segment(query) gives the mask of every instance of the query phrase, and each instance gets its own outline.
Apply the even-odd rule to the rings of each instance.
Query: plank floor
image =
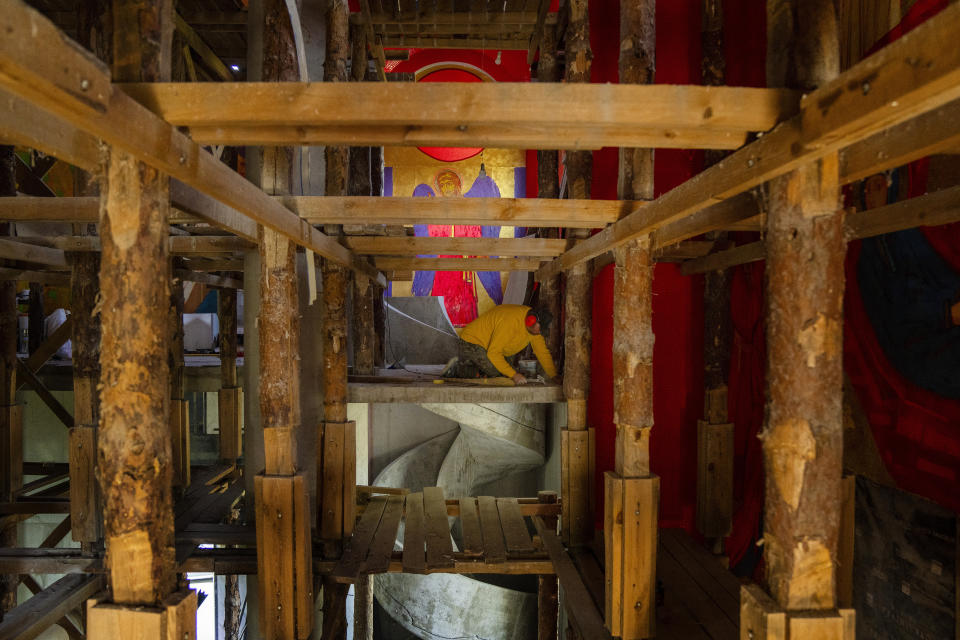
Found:
[[[401,495],[374,495],[364,508],[355,528],[332,572],[333,579],[353,583],[359,576],[398,570],[408,573],[425,574],[435,572],[543,573],[549,560],[539,537],[530,537],[529,517],[532,512],[560,511],[558,505],[537,504],[535,499],[480,497],[447,501],[440,487],[426,487],[420,492]],[[454,550],[448,517],[460,517],[462,548]],[[402,524],[404,533],[404,545],[395,541]]]
[[[659,547],[657,563],[659,602],[657,608],[656,635],[657,640],[737,640],[739,636],[739,597],[740,581],[717,562],[683,530],[661,529],[659,533]],[[604,593],[603,569],[589,550],[577,549],[571,551],[582,578],[597,606],[602,612]]]

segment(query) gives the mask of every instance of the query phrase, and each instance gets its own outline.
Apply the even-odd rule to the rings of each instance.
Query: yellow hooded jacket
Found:
[[[464,341],[481,346],[486,349],[488,357],[494,366],[505,376],[511,378],[517,373],[507,362],[505,358],[517,354],[529,344],[548,377],[553,378],[557,373],[554,362],[542,336],[529,333],[525,324],[525,319],[531,307],[520,305],[504,305],[496,307],[480,316],[464,328],[460,336]]]

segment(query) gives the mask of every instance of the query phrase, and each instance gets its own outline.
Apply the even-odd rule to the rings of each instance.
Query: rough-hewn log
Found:
[[[652,84],[654,80],[655,62],[655,3],[651,0],[620,0],[620,39],[619,78],[620,84]],[[653,162],[654,154],[653,149],[621,148],[619,155],[618,190],[621,199],[652,200],[654,196],[653,175]]]
[[[184,352],[184,332],[183,319],[184,295],[182,279],[172,278],[169,312],[169,327],[170,405],[171,454],[173,465],[173,487],[186,488],[190,483],[190,438],[188,413],[184,396],[184,377],[185,373]],[[176,267],[176,259],[172,259],[170,266],[172,274]]]
[[[9,502],[14,498],[16,467],[19,463],[22,470],[22,453],[18,457],[12,444],[18,432],[17,419],[20,409],[15,407],[17,347],[19,333],[16,297],[16,281],[0,281],[0,448],[0,501]],[[16,195],[14,147],[0,144],[0,196],[11,196]],[[5,613],[16,606],[18,575],[0,573],[0,621]],[[0,547],[17,547],[17,531],[16,520],[0,520]],[[0,224],[0,235],[9,235],[10,224]]]
[[[216,291],[218,297],[219,341],[221,368],[221,383],[223,387],[228,388],[236,387],[238,382],[237,369],[236,365],[238,348],[237,292],[233,289],[220,289]]]
[[[590,361],[592,308],[591,289],[591,276],[587,265],[579,265],[566,273],[565,320],[564,332],[565,352],[563,375],[563,390],[569,404],[568,429],[586,429],[586,400],[590,387]]]
[[[704,422],[698,429],[698,502],[697,525],[701,533],[713,539],[714,552],[722,552],[723,536],[727,534],[732,523],[732,494],[722,490],[732,484],[732,462],[728,460],[702,459],[714,455],[733,454],[732,430],[727,423],[727,383],[732,333],[730,310],[730,272],[726,270],[712,270],[704,274],[704,376],[705,398]],[[702,46],[701,79],[704,85],[721,86],[725,81],[725,60],[723,50],[723,0],[702,0],[701,42]],[[727,154],[722,150],[706,150],[704,158],[705,166],[712,166]],[[726,231],[713,231],[707,237],[716,242],[714,251],[726,249]]]
[[[152,167],[139,163],[128,153],[112,148],[108,155],[100,222],[102,242],[101,269],[102,332],[101,351],[101,420],[98,442],[98,468],[103,495],[107,574],[114,603],[136,605],[159,605],[176,587],[168,414],[169,409],[168,318],[169,296],[167,224],[169,205],[168,179]],[[169,81],[171,2],[115,0],[113,16],[115,21],[113,78],[123,81]]]
[[[300,424],[299,341],[299,313],[295,263],[296,246],[285,238],[270,230],[261,228],[260,251],[261,270],[260,275],[261,304],[258,323],[260,340],[260,409],[266,445],[265,456],[266,474],[271,475],[294,475],[297,457],[296,450],[296,431]]]
[[[571,83],[589,83],[593,56],[590,46],[590,34],[588,0],[570,0],[567,5],[569,19],[565,37],[566,69],[566,82]],[[592,151],[572,151],[567,153],[565,158],[568,197],[572,199],[590,199],[592,174]]]
[[[556,575],[538,575],[538,625],[537,640],[555,640],[558,636],[559,599],[559,584]],[[542,491],[538,493],[538,501],[547,504],[556,504],[558,495],[554,492]],[[543,516],[544,525],[552,532],[556,532],[558,520],[556,516]]]
[[[615,472],[622,477],[645,477],[649,475],[649,435],[654,423],[653,408],[653,359],[654,337],[652,327],[652,297],[653,265],[649,239],[634,242],[615,249],[614,330],[613,353],[614,387],[614,421],[617,430],[615,450]]]
[[[772,181],[767,192],[767,285],[768,413],[763,435],[766,469],[764,552],[769,587],[775,600],[785,610],[830,609],[836,606],[835,571],[841,503],[842,442],[842,310],[845,244],[840,209],[838,163],[835,153]],[[834,4],[828,0],[800,3],[768,1],[768,85],[809,89],[833,78],[838,73],[839,55]]]
[[[346,423],[347,375],[347,329],[346,306],[349,272],[325,260],[322,265],[324,316],[323,356],[324,360],[324,422],[329,423]],[[342,536],[342,520],[335,515],[343,513],[343,491],[324,491],[320,485],[331,480],[341,488],[347,482],[355,485],[355,479],[343,477],[343,450],[331,460],[327,458],[329,452],[336,452],[337,447],[327,445],[333,433],[343,433],[343,429],[335,428],[327,431],[322,424],[318,433],[318,466],[317,471],[320,529],[330,536],[334,530]],[[346,0],[333,0],[328,6],[326,56],[324,64],[324,82],[344,82],[348,81],[347,62],[350,48],[349,35],[349,11]],[[323,580],[323,638],[340,639],[346,636],[346,587],[330,580]],[[349,147],[327,145],[325,153],[326,161],[325,196],[343,196],[348,194]],[[329,233],[339,233],[339,227],[327,225],[324,229]],[[328,542],[334,549],[340,545],[338,540]]]
[[[353,280],[353,321],[354,373],[361,375],[373,375],[376,364],[376,338],[374,322],[374,305],[379,289],[368,277],[358,274]]]

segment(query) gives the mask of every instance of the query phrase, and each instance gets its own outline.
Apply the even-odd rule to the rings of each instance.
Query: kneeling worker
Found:
[[[529,344],[549,379],[557,376],[556,367],[542,335],[548,332],[552,317],[548,310],[520,305],[500,305],[483,314],[464,328],[460,336],[458,357],[452,360],[444,371],[445,377],[467,378],[504,376],[513,380],[516,385],[524,384],[528,381],[510,365],[506,359],[520,352]]]

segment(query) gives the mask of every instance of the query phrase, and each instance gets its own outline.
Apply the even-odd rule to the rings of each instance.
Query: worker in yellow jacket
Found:
[[[492,377],[503,376],[512,379],[515,384],[524,384],[528,381],[506,361],[530,345],[548,378],[553,378],[557,376],[556,366],[542,336],[548,332],[552,316],[546,309],[504,304],[481,315],[462,330],[460,337],[458,356],[450,361],[444,371],[443,376],[458,378]]]

